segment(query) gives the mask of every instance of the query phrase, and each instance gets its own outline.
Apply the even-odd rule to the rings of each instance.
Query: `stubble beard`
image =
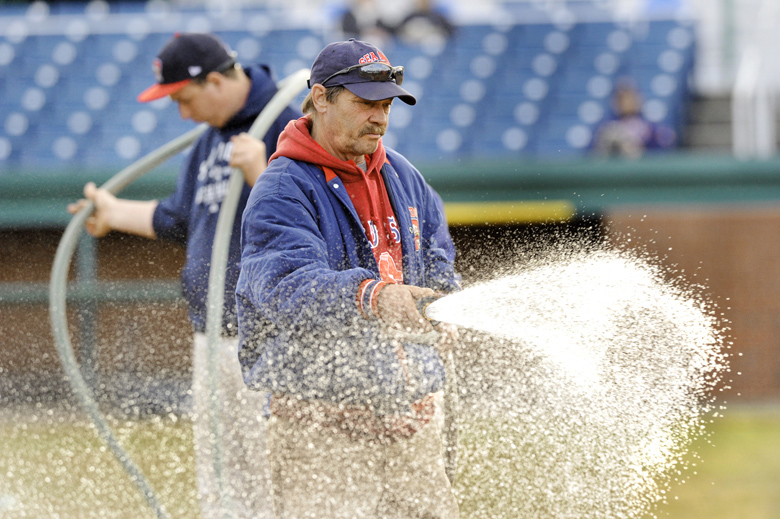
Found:
[[[379,140],[375,141],[369,141],[367,142],[362,140],[363,135],[376,134],[380,135],[380,140],[387,130],[385,128],[378,126],[370,125],[363,128],[360,132],[355,147],[360,149],[354,150],[361,155],[373,154],[378,148]]]

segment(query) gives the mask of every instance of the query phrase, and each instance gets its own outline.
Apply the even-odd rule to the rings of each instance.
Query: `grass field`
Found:
[[[0,412],[0,519],[31,518],[100,518],[135,519],[155,516],[112,454],[102,445],[93,429],[85,422],[74,422],[70,415],[39,409],[23,413]],[[672,488],[668,502],[646,517],[681,519],[780,519],[780,405],[730,408],[710,425],[713,434],[693,444],[692,467],[687,473],[685,482]],[[191,427],[188,421],[169,416],[142,420],[111,421],[117,436],[147,477],[172,518],[197,518]],[[485,504],[495,508],[494,517],[507,517],[500,502]],[[463,479],[458,485],[469,485]],[[465,508],[463,518],[469,519]]]
[[[708,440],[700,440],[693,445],[691,452],[697,452],[701,459],[693,466],[686,482],[674,488],[668,503],[658,510],[657,516],[678,519],[780,519],[780,405],[738,407],[727,410],[724,417],[716,419],[711,425],[712,435]]]
[[[156,517],[113,455],[100,441],[94,429],[84,422],[74,423],[71,418],[43,413],[20,417],[11,423],[4,423],[0,435],[0,503],[0,515],[3,519],[30,518],[113,518],[122,519]],[[143,471],[172,517],[179,518],[197,518],[191,427],[189,422],[162,418],[112,424],[120,442]]]

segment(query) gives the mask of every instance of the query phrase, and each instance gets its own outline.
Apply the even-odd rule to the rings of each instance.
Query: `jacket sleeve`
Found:
[[[154,212],[152,224],[157,237],[177,243],[181,245],[186,245],[189,228],[189,216],[191,211],[195,185],[194,175],[195,153],[190,153],[177,178],[176,185],[173,193],[159,202]]]
[[[431,187],[426,185],[428,202],[425,206],[423,222],[423,258],[426,275],[426,285],[435,290],[448,293],[460,290],[460,276],[454,271],[455,248],[449,230],[441,198]]]
[[[241,277],[237,291],[238,296],[248,302],[272,324],[278,327],[296,330],[299,334],[302,330],[339,328],[357,323],[362,318],[355,302],[359,284],[365,279],[375,277],[369,270],[361,268],[338,270],[331,265],[328,252],[329,244],[317,225],[315,201],[311,199],[289,174],[266,170],[255,189],[251,198],[243,216]]]

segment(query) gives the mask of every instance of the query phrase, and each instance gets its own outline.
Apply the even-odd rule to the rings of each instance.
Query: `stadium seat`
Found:
[[[681,131],[685,123],[695,50],[692,25],[674,19],[647,20],[630,24],[616,23],[605,9],[593,5],[588,18],[573,17],[571,23],[556,22],[539,5],[507,5],[508,15],[506,24],[464,23],[442,49],[392,42],[385,49],[392,61],[407,67],[405,86],[419,98],[417,107],[395,106],[386,142],[414,160],[455,160],[497,157],[560,157],[588,153],[583,140],[610,111],[609,98],[613,85],[624,76],[632,77],[645,98],[645,115]],[[192,128],[194,123],[180,119],[175,104],[163,101],[141,105],[135,97],[154,81],[150,65],[172,30],[146,11],[144,2],[110,2],[109,14],[148,22],[144,31],[113,21],[90,33],[72,32],[63,24],[62,34],[30,34],[0,41],[0,167],[47,167],[60,161],[71,166],[117,168]],[[243,25],[215,31],[237,52],[242,63],[264,62],[271,66],[279,79],[310,64],[331,36],[321,29],[295,27],[262,8],[246,7],[241,13]],[[51,3],[49,16],[85,14],[86,3]],[[183,27],[209,13],[199,8],[179,8]],[[4,6],[0,16],[26,11]]]

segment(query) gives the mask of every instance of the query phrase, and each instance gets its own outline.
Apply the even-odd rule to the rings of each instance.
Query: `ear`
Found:
[[[226,76],[218,72],[213,71],[208,73],[205,79],[207,83],[212,83],[215,87],[220,87],[227,78]]]
[[[318,113],[324,113],[327,109],[328,104],[326,96],[327,94],[327,88],[320,84],[316,84],[312,86],[312,101],[315,108]]]

